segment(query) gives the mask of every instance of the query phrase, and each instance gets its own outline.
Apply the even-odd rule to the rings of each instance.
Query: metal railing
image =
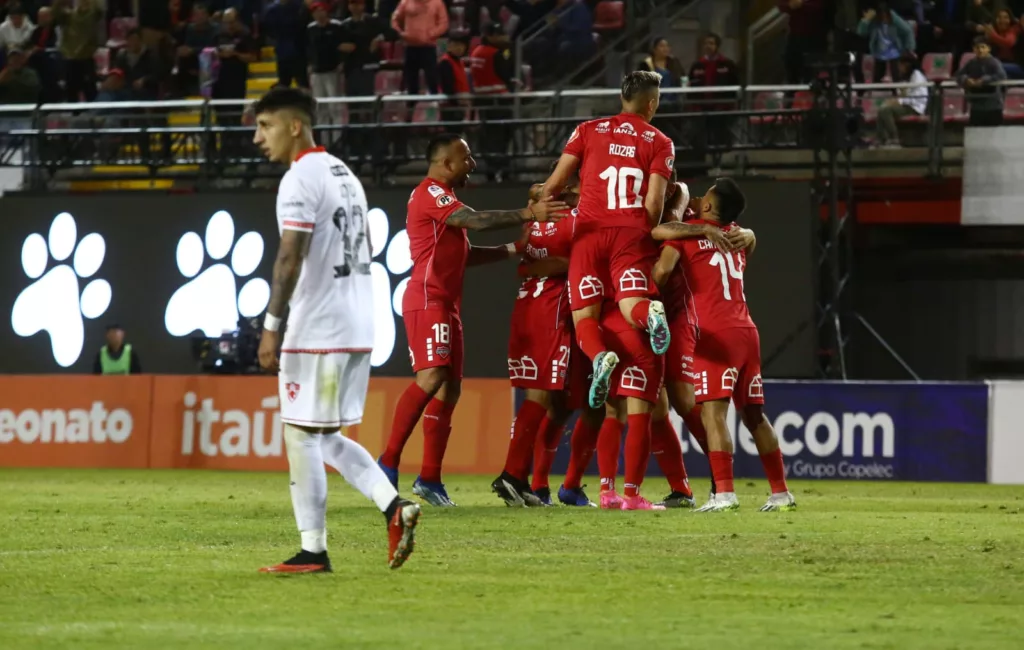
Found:
[[[107,167],[105,178],[184,178],[201,183],[276,177],[281,168],[266,163],[252,141],[253,131],[243,117],[250,100],[185,100],[177,101],[22,105],[0,106],[0,166],[28,168],[45,172],[31,175],[38,188],[67,175],[95,175],[97,166]],[[451,99],[442,95],[342,97],[320,100],[318,109],[328,117],[315,126],[317,139],[358,169],[367,164],[374,179],[384,183],[401,172],[421,173],[425,142],[444,129],[465,133],[485,173],[541,176],[582,117],[575,115],[575,100],[587,96],[601,115],[618,112],[618,89],[569,89],[520,93],[499,98],[464,96],[468,108],[442,103]],[[759,171],[807,168],[808,164],[768,156],[753,166],[745,157],[756,152],[809,150],[815,145],[807,113],[816,109],[805,85],[755,86],[665,89],[666,102],[653,123],[676,141],[680,173],[695,175],[712,166],[742,174],[755,165]],[[943,150],[958,141],[961,119],[946,123],[948,92],[963,93],[952,83],[926,84],[929,95],[927,119],[905,126],[911,136],[908,160],[881,155],[857,164],[866,167],[912,166],[937,176],[948,163]],[[873,95],[916,87],[912,84],[860,84],[853,88],[863,95],[858,106],[844,108],[855,123],[861,120],[865,103],[881,99]],[[531,105],[535,118],[515,119],[510,106],[515,100]],[[168,124],[169,115],[190,115],[192,124]],[[418,122],[408,121],[410,111],[424,119]],[[1024,87],[1024,80],[1000,85]]]

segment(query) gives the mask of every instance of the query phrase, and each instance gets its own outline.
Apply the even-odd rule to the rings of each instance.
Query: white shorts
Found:
[[[282,353],[280,361],[279,388],[282,422],[300,426],[328,428],[358,424],[362,421],[371,368],[370,353],[359,352],[355,353]]]

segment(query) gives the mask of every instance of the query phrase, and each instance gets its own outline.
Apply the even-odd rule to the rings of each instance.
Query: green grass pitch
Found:
[[[738,481],[743,508],[737,513],[698,515],[683,511],[623,513],[564,508],[510,510],[490,494],[487,478],[450,476],[446,481],[459,508],[441,511],[425,506],[415,554],[402,570],[387,570],[384,519],[371,505],[332,474],[328,522],[334,574],[282,577],[257,574],[257,568],[283,560],[298,548],[285,475],[191,471],[0,470],[0,649],[261,648],[594,650],[923,648],[930,649],[1024,649],[1024,488],[975,485],[793,482],[800,510],[781,514],[757,513],[768,489],[764,481]],[[661,496],[665,481],[652,478],[645,487],[649,497]],[[698,497],[706,495],[707,483],[696,481]]]

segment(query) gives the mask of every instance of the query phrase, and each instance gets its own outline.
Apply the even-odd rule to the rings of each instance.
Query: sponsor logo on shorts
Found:
[[[538,377],[538,367],[535,361],[529,356],[524,356],[519,359],[507,358],[510,379],[513,380],[535,381]]]
[[[437,197],[436,203],[437,207],[443,207],[453,204],[455,199],[450,195],[445,194]]]
[[[764,399],[763,382],[761,374],[757,374],[752,379],[748,387],[748,398],[755,398]]]
[[[734,367],[730,367],[722,373],[721,382],[722,390],[731,392],[734,390],[736,382],[738,378],[738,369]]]
[[[428,190],[429,194],[435,198],[442,195],[446,193],[444,189],[439,186],[435,185],[429,185]]]
[[[646,390],[648,380],[644,371],[640,368],[636,366],[628,366],[623,372],[620,381],[620,387],[625,390],[632,390],[642,392]]]
[[[294,402],[298,395],[301,387],[299,383],[293,382],[289,382],[285,384],[286,394],[290,402]]]
[[[646,276],[641,270],[634,268],[630,268],[623,272],[619,280],[619,287],[620,291],[647,291],[649,284]]]
[[[582,278],[578,287],[578,291],[580,298],[585,300],[601,296],[605,293],[602,281],[597,276],[587,275]]]
[[[637,134],[635,129],[630,122],[625,122],[614,130],[614,133],[619,134],[630,135],[635,137]]]
[[[439,345],[436,349],[436,355],[442,359],[448,359],[450,352],[450,347],[443,345]]]
[[[653,143],[655,139],[656,133],[655,131],[646,131],[642,134],[642,138],[649,143]]]
[[[690,375],[694,382],[695,392],[695,396],[702,396],[708,394],[708,388],[707,371],[702,371],[699,373],[694,373]]]

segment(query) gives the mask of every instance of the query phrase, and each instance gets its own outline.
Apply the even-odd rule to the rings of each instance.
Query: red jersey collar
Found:
[[[293,163],[296,163],[308,154],[313,153],[325,152],[326,148],[323,146],[315,146],[304,150],[299,153],[294,160]]]
[[[453,188],[447,183],[438,179],[428,176],[425,180],[425,182],[430,184],[437,185],[449,192],[453,192]]]

